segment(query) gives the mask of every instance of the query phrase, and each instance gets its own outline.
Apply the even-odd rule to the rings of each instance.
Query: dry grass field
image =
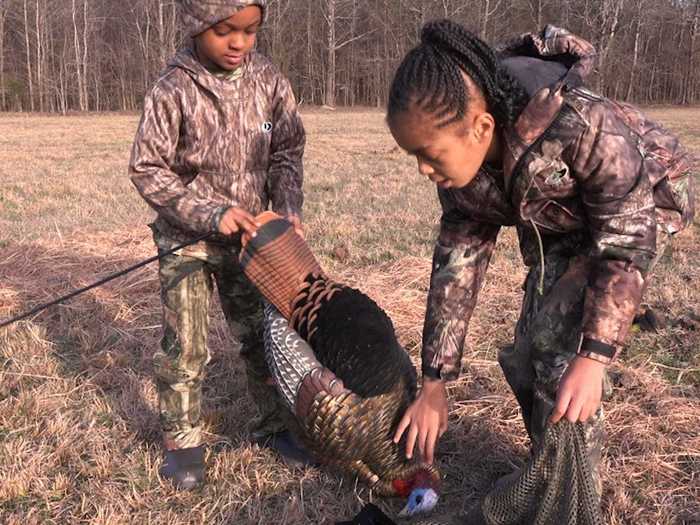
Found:
[[[210,484],[196,493],[179,493],[159,478],[160,448],[150,358],[159,341],[160,315],[155,266],[150,266],[0,332],[0,523],[192,524],[330,524],[355,514],[373,495],[362,486],[324,470],[291,471],[270,452],[247,443],[246,423],[254,416],[246,395],[241,364],[217,306],[212,306],[211,361],[204,390]],[[47,116],[0,115],[0,320],[154,254],[147,225],[152,215],[128,182],[126,168],[137,117],[133,115]],[[434,188],[416,173],[414,161],[396,149],[378,111],[330,112],[308,111],[304,116],[309,135],[306,162],[306,221],[311,245],[329,272],[373,296],[392,316],[400,338],[417,362],[432,248],[438,214]],[[606,524],[700,524],[700,332],[691,315],[700,311],[700,219],[665,254],[645,300],[669,318],[669,326],[657,333],[634,332],[623,360],[613,367],[614,397],[606,404],[608,439],[604,502]],[[495,360],[497,349],[510,340],[519,308],[524,272],[513,231],[503,231],[473,322],[462,378],[451,386],[450,428],[440,444],[438,460],[445,477],[442,512],[457,513],[483,496],[495,478],[522,464],[528,445],[517,407]],[[653,113],[700,154],[700,109],[652,109]],[[389,513],[398,510],[400,501],[378,500]]]

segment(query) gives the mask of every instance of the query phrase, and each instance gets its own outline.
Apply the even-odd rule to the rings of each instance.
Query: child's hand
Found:
[[[253,237],[256,230],[260,225],[251,214],[241,208],[231,207],[223,215],[218,225],[219,232],[225,235],[231,235],[243,231]]]
[[[596,413],[601,404],[603,381],[605,370],[605,365],[597,361],[585,357],[577,356],[572,361],[561,379],[557,393],[556,405],[549,419],[550,423],[556,423],[564,417],[571,422],[585,422]]]
[[[285,218],[293,225],[293,226],[297,234],[303,239],[305,238],[304,228],[302,224],[301,220],[298,216],[294,215],[290,215]]]
[[[407,428],[409,429],[406,444],[406,456],[409,460],[413,455],[414,448],[417,440],[420,453],[426,463],[432,463],[437,440],[443,435],[447,428],[447,420],[448,412],[445,386],[442,381],[424,378],[422,388],[417,398],[406,411],[397,428],[393,441],[398,443]]]

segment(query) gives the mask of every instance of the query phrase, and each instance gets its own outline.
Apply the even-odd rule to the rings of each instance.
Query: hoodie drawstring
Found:
[[[540,259],[540,278],[538,288],[538,292],[541,297],[544,293],[544,284],[545,262],[544,251],[542,239],[539,231],[533,219],[529,219],[532,225],[536,235],[538,243]]]

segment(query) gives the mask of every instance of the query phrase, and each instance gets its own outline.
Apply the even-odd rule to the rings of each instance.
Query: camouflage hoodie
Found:
[[[264,23],[267,16],[267,0],[179,0],[181,8],[182,19],[182,23],[185,33],[192,38],[201,33],[219,22],[228,18],[237,12],[247,7],[255,5],[261,8]]]
[[[269,60],[256,52],[247,55],[240,74],[235,80],[221,79],[209,72],[198,60],[189,46],[176,55],[145,99],[143,114],[134,143],[129,170],[131,179],[142,196],[158,214],[154,227],[162,234],[176,241],[189,239],[193,232],[216,231],[221,214],[230,206],[240,207],[253,214],[263,212],[271,202],[272,210],[283,215],[302,215],[302,159],[305,142],[305,134],[290,83]]]
[[[462,189],[438,190],[443,212],[434,258],[423,338],[423,375],[451,380],[458,377],[467,328],[501,225],[516,225],[524,261],[529,266],[539,263],[540,243],[559,236],[582,235],[584,247],[594,261],[586,291],[580,353],[607,363],[619,352],[641,299],[644,277],[655,254],[657,227],[673,234],[690,224],[694,211],[692,161],[675,136],[630,105],[607,100],[579,86],[591,70],[595,51],[591,45],[563,30],[549,25],[541,34],[526,34],[502,48],[503,64],[527,89],[532,99],[512,128],[504,130],[505,153],[503,173],[482,169],[474,181]]]

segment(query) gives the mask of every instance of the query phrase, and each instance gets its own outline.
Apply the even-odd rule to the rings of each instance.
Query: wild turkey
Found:
[[[401,416],[416,394],[416,373],[408,355],[397,341],[391,320],[376,303],[360,291],[334,282],[325,275],[303,239],[297,235],[289,222],[269,211],[256,218],[261,225],[253,238],[245,237],[241,263],[245,273],[269,302],[265,306],[266,324],[265,336],[267,360],[280,394],[298,421],[303,432],[302,439],[320,462],[357,476],[381,495],[407,497],[408,501],[401,515],[411,515],[432,510],[438,499],[440,476],[434,466],[406,462],[402,446],[394,444],[392,438]]]

